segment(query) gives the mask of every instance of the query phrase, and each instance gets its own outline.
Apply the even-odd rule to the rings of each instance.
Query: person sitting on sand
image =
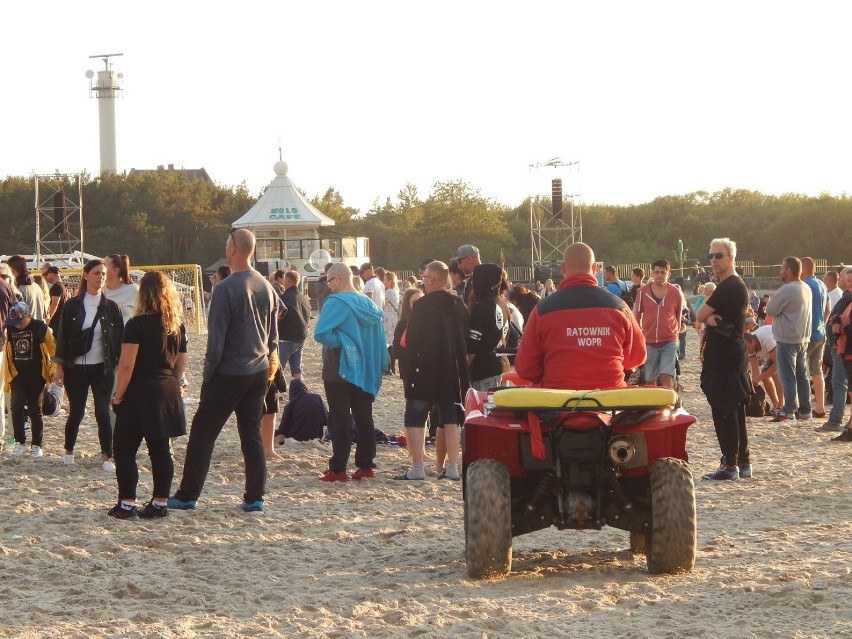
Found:
[[[281,421],[275,436],[275,443],[280,444],[287,439],[294,439],[298,441],[308,441],[316,439],[322,439],[324,427],[328,424],[328,411],[320,395],[309,391],[302,379],[291,380],[289,392],[289,401],[285,407]]]

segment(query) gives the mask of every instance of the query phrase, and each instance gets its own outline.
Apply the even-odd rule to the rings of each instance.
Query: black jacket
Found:
[[[461,402],[470,386],[470,379],[466,355],[466,338],[468,330],[467,312],[463,302],[459,297],[448,291],[439,291],[425,295],[413,307],[405,338],[406,370],[405,375],[405,398],[439,402]]]
[[[279,296],[287,310],[278,320],[279,341],[304,342],[307,335],[307,330],[311,317],[311,310],[309,301],[294,285],[284,290]]]
[[[68,299],[63,307],[58,333],[56,337],[56,352],[54,361],[66,368],[73,367],[75,358],[87,352],[91,345],[91,339],[87,339],[82,328],[85,317],[84,301],[85,291],[75,297]],[[105,352],[104,369],[105,376],[114,374],[120,354],[123,334],[123,319],[118,305],[101,294],[98,312],[101,316],[98,325],[103,332],[104,352]]]

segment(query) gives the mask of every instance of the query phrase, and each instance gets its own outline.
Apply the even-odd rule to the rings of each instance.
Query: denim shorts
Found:
[[[407,399],[404,416],[404,425],[408,427],[425,427],[426,421],[433,406],[435,407],[438,418],[438,425],[441,426],[445,424],[458,424],[456,408],[455,403],[436,403],[425,400]]]
[[[645,378],[647,383],[654,383],[660,375],[667,375],[674,377],[676,373],[676,363],[678,352],[678,341],[673,341],[660,344],[647,346],[647,358],[645,364]]]

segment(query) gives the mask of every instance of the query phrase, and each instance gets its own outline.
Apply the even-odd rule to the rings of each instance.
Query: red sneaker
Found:
[[[372,468],[358,468],[351,476],[352,480],[358,481],[365,478],[374,478],[374,472]]]
[[[329,469],[317,478],[321,481],[330,482],[345,482],[349,481],[348,475],[344,472],[336,472]]]

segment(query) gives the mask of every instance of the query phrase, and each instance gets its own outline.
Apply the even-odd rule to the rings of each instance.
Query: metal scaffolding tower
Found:
[[[78,251],[83,253],[83,228],[82,183],[81,174],[55,174],[34,176],[36,219],[36,264],[41,264],[43,260],[51,261]]]
[[[539,279],[539,272],[554,273],[559,279],[559,268],[566,246],[582,240],[582,215],[579,188],[579,162],[562,162],[558,157],[547,161],[529,165],[531,186],[530,205],[530,219],[532,258],[532,265],[535,279]],[[550,273],[545,277],[554,277]]]

